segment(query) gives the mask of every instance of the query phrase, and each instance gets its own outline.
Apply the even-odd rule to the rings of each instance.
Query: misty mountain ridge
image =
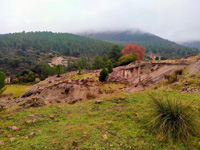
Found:
[[[129,30],[110,31],[90,32],[84,32],[78,35],[80,35],[85,36],[91,38],[104,41],[111,42],[124,45],[125,44],[133,44],[137,43],[141,46],[145,47],[145,53],[148,54],[151,52],[155,55],[163,56],[162,57],[163,59],[172,58],[177,58],[187,56],[193,54],[198,53],[198,50],[196,49],[190,48],[176,43],[162,38],[153,34],[139,30],[135,29],[127,29]]]
[[[189,42],[185,42],[181,43],[182,45],[187,46],[193,48],[199,49],[200,51],[200,41],[187,41]]]
[[[133,28],[133,29],[120,30],[116,30],[110,31],[111,30],[99,31],[88,31],[80,33],[77,34],[91,38],[93,38],[105,41],[113,41],[117,43],[124,43],[129,42],[127,41],[133,42],[133,40],[138,41],[142,38],[142,41],[145,41],[152,40],[152,38],[156,38],[166,40],[151,33],[142,31],[143,30]],[[126,36],[122,38],[123,33]],[[167,41],[169,41],[168,39]]]

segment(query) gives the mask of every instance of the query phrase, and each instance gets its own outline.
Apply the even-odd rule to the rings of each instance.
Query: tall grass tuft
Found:
[[[170,139],[174,139],[180,141],[180,140],[184,142],[184,143],[188,143],[188,141],[192,135],[198,134],[198,122],[197,117],[194,113],[194,112],[191,106],[185,103],[184,104],[180,98],[179,100],[173,99],[168,97],[164,99],[158,99],[151,95],[150,96],[151,98],[153,103],[154,111],[152,118],[153,117],[149,124],[149,128],[152,133],[156,134],[156,137],[158,141],[164,141]]]

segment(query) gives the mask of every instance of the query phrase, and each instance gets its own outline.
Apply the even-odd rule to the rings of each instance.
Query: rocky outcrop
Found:
[[[29,104],[29,102],[38,101],[41,103],[41,99],[45,104],[51,104],[62,103],[73,104],[80,101],[87,99],[87,95],[88,93],[92,93],[98,96],[100,92],[98,88],[96,86],[97,83],[95,81],[87,79],[84,79],[80,80],[66,80],[59,82],[51,82],[51,84],[50,85],[45,87],[41,86],[39,85],[41,84],[36,85],[18,99],[20,101],[24,101],[22,100],[27,99],[27,103]],[[20,105],[23,106],[24,106],[24,104]],[[32,107],[32,104],[29,106]]]

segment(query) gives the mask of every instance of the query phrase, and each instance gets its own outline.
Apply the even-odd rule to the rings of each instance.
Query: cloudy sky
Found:
[[[0,0],[0,34],[25,31],[42,31],[65,32],[74,33],[86,31],[122,30],[133,28],[137,28],[144,31],[149,32],[170,40],[177,41],[200,40],[200,0]]]

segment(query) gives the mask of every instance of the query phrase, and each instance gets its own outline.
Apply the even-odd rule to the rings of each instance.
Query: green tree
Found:
[[[71,68],[71,56],[68,60],[68,66],[67,67],[69,71]]]
[[[28,74],[27,82],[31,82],[35,81],[35,75],[31,70]]]
[[[103,63],[102,58],[98,55],[97,54],[94,58],[94,60],[92,66],[93,69],[99,69],[103,68]]]
[[[112,73],[113,71],[113,65],[111,61],[112,60],[108,60],[106,66],[106,67],[108,71],[108,73]]]
[[[14,84],[15,84],[19,83],[19,79],[17,78],[13,78],[15,79],[12,79],[11,83]]]
[[[40,78],[41,81],[45,80],[45,76],[42,74]]]
[[[78,65],[81,69],[85,69],[87,65],[87,59],[85,57],[81,57],[78,61],[77,63]]]
[[[43,75],[45,79],[46,78],[49,76],[50,72],[50,66],[46,63],[42,64],[41,65],[39,68],[39,69],[41,73],[40,77],[42,75]]]
[[[102,57],[103,65],[103,67],[106,67],[108,59],[108,55],[104,54]]]
[[[109,59],[113,62],[114,66],[118,65],[116,63],[118,60],[122,55],[122,53],[120,47],[118,45],[114,44],[114,46],[113,44],[110,50],[109,49],[108,55]]]
[[[5,89],[4,87],[5,85],[5,79],[6,77],[4,73],[0,70],[0,94],[2,94]]]
[[[105,81],[108,76],[109,73],[108,72],[104,67],[100,73],[99,77],[99,81],[103,82],[104,81]]]
[[[60,75],[63,71],[62,65],[60,64],[59,63],[56,67],[57,77],[60,77]]]

